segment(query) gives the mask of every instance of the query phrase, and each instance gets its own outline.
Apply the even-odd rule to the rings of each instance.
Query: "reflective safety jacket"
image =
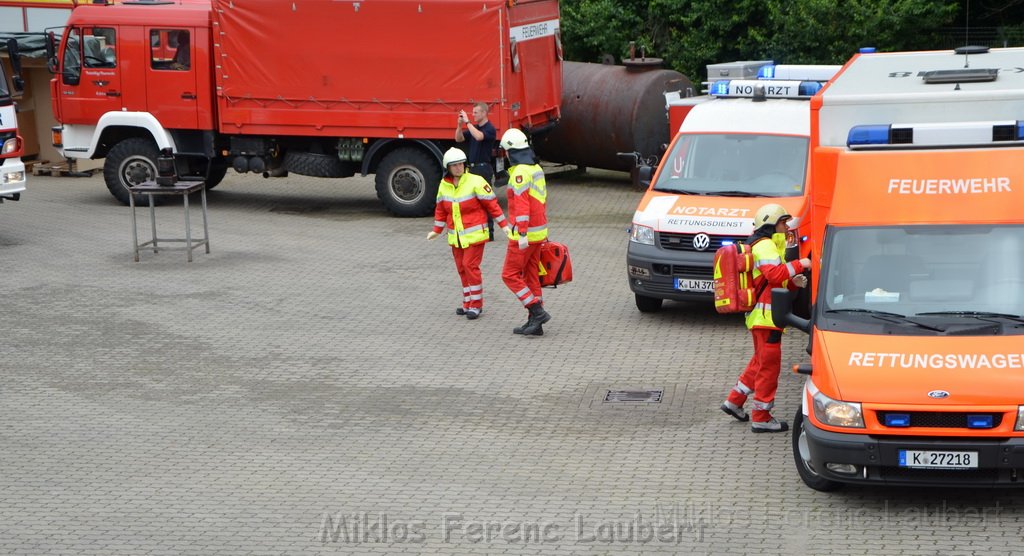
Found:
[[[746,313],[746,325],[748,329],[759,328],[768,328],[776,330],[781,330],[774,323],[772,316],[771,297],[771,289],[783,287],[796,290],[789,279],[805,270],[799,260],[784,262],[786,247],[786,241],[785,234],[777,233],[772,236],[771,240],[764,239],[756,241],[752,246],[752,254],[754,259],[753,280],[755,291],[761,291],[758,300],[752,311]]]
[[[546,201],[547,193],[545,176],[539,164],[516,164],[509,169],[509,179],[507,188],[508,198],[508,211],[513,231],[511,241],[517,241],[524,234],[527,238],[529,243],[537,243],[545,241],[548,236],[546,213]]]
[[[494,219],[498,227],[506,226],[506,219],[491,187],[484,178],[466,171],[458,178],[458,183],[453,182],[453,176],[447,176],[440,182],[435,209],[435,218],[433,231],[440,234],[447,227],[449,245],[463,248],[489,240],[488,214]]]

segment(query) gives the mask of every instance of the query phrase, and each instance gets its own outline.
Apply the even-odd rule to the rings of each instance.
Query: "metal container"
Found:
[[[571,62],[563,62],[563,91],[560,121],[552,130],[534,138],[535,151],[543,160],[596,168],[629,171],[635,166],[635,161],[616,153],[638,151],[644,156],[660,155],[670,138],[665,93],[672,91],[685,92],[693,87],[690,80],[679,72],[653,67],[648,57],[631,66],[624,66]]]

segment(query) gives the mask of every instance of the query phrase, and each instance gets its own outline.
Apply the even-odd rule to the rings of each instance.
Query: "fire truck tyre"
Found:
[[[635,301],[637,309],[641,312],[646,313],[652,313],[660,311],[663,301],[661,298],[655,298],[639,295],[641,294],[635,294]]]
[[[835,490],[843,486],[841,483],[823,478],[816,472],[813,464],[810,460],[810,454],[807,444],[806,434],[804,428],[804,416],[799,408],[793,421],[792,436],[792,446],[795,463],[799,476],[808,487],[817,491],[826,492]]]
[[[123,204],[129,205],[129,192],[127,188],[148,181],[155,180],[157,174],[155,162],[158,154],[156,146],[151,140],[134,137],[123,140],[110,149],[105,159],[103,172],[105,182],[111,194]],[[136,195],[135,202],[142,205],[148,204],[148,199],[143,195]],[[162,195],[153,196],[156,204],[162,204],[166,197]]]
[[[209,171],[209,175],[206,181],[206,189],[209,190],[219,185],[226,175],[228,168],[228,164],[213,163],[213,164]]]
[[[285,155],[284,162],[285,168],[290,172],[306,176],[331,178],[346,177],[344,165],[336,155],[294,151],[288,151]]]
[[[404,217],[416,217],[432,215],[435,207],[437,191],[441,178],[441,167],[437,160],[425,152],[412,148],[399,148],[387,154],[378,166],[375,179],[377,195],[392,214]]]

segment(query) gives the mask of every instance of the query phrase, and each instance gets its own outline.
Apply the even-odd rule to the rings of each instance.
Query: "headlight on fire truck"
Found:
[[[865,427],[860,403],[839,401],[832,399],[820,392],[812,382],[808,381],[807,386],[812,398],[813,411],[817,420],[825,424],[838,427],[859,428]]]
[[[1024,405],[1018,407],[1017,418],[1016,423],[1014,429],[1016,431],[1024,431]]]
[[[652,227],[640,225],[633,223],[631,230],[630,240],[637,243],[649,245],[654,245],[655,241],[654,231]]]

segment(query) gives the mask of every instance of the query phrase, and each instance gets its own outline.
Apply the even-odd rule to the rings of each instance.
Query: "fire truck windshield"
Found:
[[[654,189],[658,191],[708,195],[775,197],[801,196],[804,192],[809,141],[807,137],[740,133],[719,134],[682,134],[675,143],[672,150],[664,159],[663,165]]]

